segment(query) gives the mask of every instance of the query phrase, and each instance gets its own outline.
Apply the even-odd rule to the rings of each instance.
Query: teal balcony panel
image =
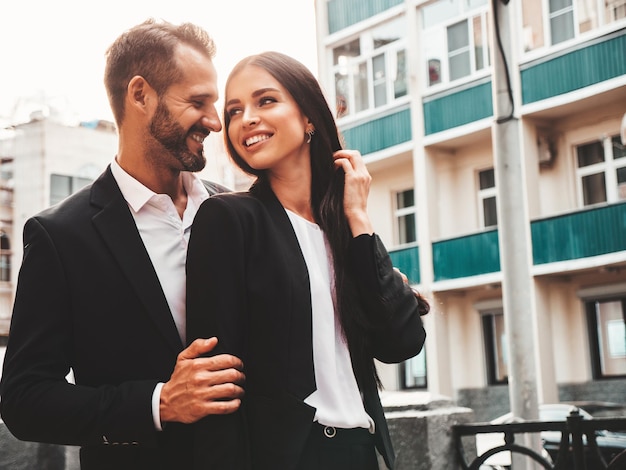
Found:
[[[397,268],[408,277],[411,284],[419,284],[421,281],[419,263],[419,249],[416,245],[412,247],[410,247],[392,250],[389,253],[393,266]]]
[[[533,261],[535,265],[583,258],[622,251],[626,250],[626,203],[619,203],[580,211],[575,213],[563,215],[531,222],[531,232],[533,244]]]
[[[491,80],[455,92],[426,98],[423,102],[425,135],[429,135],[483,119],[493,115],[492,94]]]
[[[364,155],[388,148],[412,140],[410,108],[403,110],[381,118],[366,122],[362,124],[342,131],[345,142],[347,148],[357,149]]]
[[[500,272],[499,239],[497,230],[490,230],[484,232],[447,240],[436,242],[432,244],[434,276],[435,281],[440,281],[496,272]]]
[[[398,5],[403,4],[405,0],[328,0],[328,24],[329,34],[332,34],[354,24],[367,19],[392,7]]]
[[[521,71],[522,99],[523,104],[532,103],[576,90],[589,86],[626,74],[626,28],[588,45],[550,59],[525,65]]]

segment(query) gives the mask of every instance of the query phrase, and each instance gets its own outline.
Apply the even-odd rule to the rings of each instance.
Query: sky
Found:
[[[100,1],[78,0],[0,0],[0,124],[11,116],[19,99],[42,95],[71,109],[78,120],[112,119],[103,83],[104,52],[120,33],[150,17],[161,18],[174,23],[189,21],[205,28],[217,43],[217,54],[214,62],[218,72],[220,96],[227,74],[240,58],[266,50],[277,50],[300,60],[317,76],[314,0],[108,0]]]

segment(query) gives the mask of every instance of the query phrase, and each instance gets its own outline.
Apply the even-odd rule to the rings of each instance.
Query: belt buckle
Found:
[[[323,430],[323,433],[325,437],[330,438],[334,438],[336,434],[336,430],[335,427],[331,426],[325,426]]]

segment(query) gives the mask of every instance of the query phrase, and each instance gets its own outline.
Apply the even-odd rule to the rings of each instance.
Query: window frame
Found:
[[[477,199],[479,223],[482,229],[490,229],[498,226],[497,201],[497,192],[495,176],[495,167],[490,167],[476,170],[476,177]],[[490,226],[486,223],[484,207],[484,201],[491,198],[493,198],[495,202],[495,211],[496,223]],[[494,183],[492,187],[484,188],[480,188],[480,174],[488,171],[494,172]]]
[[[483,337],[483,341],[485,368],[486,379],[488,385],[503,385],[508,384],[508,379],[509,375],[507,359],[507,344],[505,343],[499,346],[496,335],[496,327],[495,323],[499,318],[502,323],[502,329],[505,342],[506,336],[504,321],[504,314],[502,308],[494,308],[480,312],[481,328]],[[498,378],[498,358],[497,349],[502,349],[501,353],[503,360],[503,365],[507,367],[504,375],[502,379]]]
[[[574,160],[578,205],[581,208],[602,204],[609,204],[621,202],[626,200],[626,197],[620,200],[617,173],[619,168],[626,168],[626,156],[622,157],[616,159],[613,150],[613,143],[615,140],[619,141],[619,135],[608,134],[602,138],[583,141],[573,145],[572,155]],[[603,173],[606,195],[606,199],[595,203],[585,204],[585,193],[584,178],[599,173]],[[581,167],[580,168],[578,160],[578,149],[584,146],[592,144],[600,141],[603,151],[604,161]]]
[[[425,90],[433,91],[446,86],[476,79],[488,74],[491,67],[490,51],[491,47],[491,39],[489,31],[491,19],[490,14],[489,2],[475,6],[466,6],[466,2],[458,2],[458,11],[428,25],[425,25],[426,21],[424,10],[420,11],[420,22],[423,38],[422,54],[423,58],[421,66],[424,77],[428,77],[423,86]],[[465,23],[467,27],[467,44],[463,47],[449,51],[449,38],[450,28],[460,25],[461,23]],[[458,57],[463,54],[468,54],[470,70],[468,74],[451,79],[451,57]],[[480,48],[482,68],[477,68],[477,49],[475,25],[476,18],[480,19],[480,35],[481,41]],[[442,42],[441,48],[434,56],[426,47],[430,44]],[[438,64],[438,81],[431,82],[432,67]],[[432,6],[438,2],[434,2],[427,6]]]
[[[11,282],[11,266],[12,254],[10,246],[10,238],[8,234],[3,231],[0,231],[0,282]]]
[[[393,207],[394,235],[396,246],[409,246],[417,244],[418,240],[417,229],[417,211],[416,196],[414,187],[408,187],[404,189],[393,191],[392,194]],[[415,240],[402,242],[400,218],[412,215],[414,224],[413,228],[413,232],[415,236]],[[398,196],[409,191],[412,191],[413,202],[413,206],[398,207]]]
[[[357,119],[372,113],[392,107],[409,100],[409,89],[406,35],[398,35],[397,39],[379,47],[375,46],[375,35],[382,27],[395,21],[405,22],[401,27],[406,28],[406,20],[404,16],[398,16],[382,22],[378,25],[329,47],[330,70],[331,84],[333,82],[332,95],[335,106],[334,112],[338,121]],[[340,59],[341,55],[337,55],[337,63],[335,63],[335,51],[357,40],[359,44],[359,56],[344,56],[344,60]],[[366,77],[366,100],[361,98],[360,102],[367,101],[364,107],[357,106],[357,98],[360,87],[358,79],[364,73]],[[399,63],[398,56],[404,52],[404,87],[397,87],[399,74],[397,68]],[[382,54],[384,77],[377,79],[374,75],[374,61]],[[344,77],[347,81],[346,90],[347,96],[340,104],[341,96],[338,92],[338,76]],[[376,91],[380,85],[384,85],[385,96],[384,103],[376,105]],[[397,90],[405,89],[404,94],[396,97]]]
[[[428,388],[428,370],[426,346],[425,344],[419,354],[401,363],[400,372],[400,390],[423,390]],[[406,385],[409,377],[408,371],[411,365],[415,361],[421,361],[423,364],[424,376],[417,376],[413,377],[413,382],[416,382],[421,379],[422,383],[415,383],[411,385]]]
[[[550,0],[534,0],[533,4],[522,10],[522,20],[521,25],[524,32],[524,40],[521,45],[522,54],[532,54],[542,50],[561,47],[586,36],[601,36],[609,31],[621,27],[617,23],[623,20],[625,16],[618,17],[618,11],[626,15],[626,4],[619,5],[619,1],[611,2],[600,0],[591,1],[581,0],[571,0],[571,6],[552,12],[550,10]],[[569,13],[571,11],[571,20],[572,36],[555,42],[554,39],[552,19]],[[540,38],[535,46],[533,37]],[[538,22],[536,19],[537,14],[542,15]],[[586,5],[581,5],[581,1],[585,1]],[[586,10],[591,5],[592,10]],[[582,12],[584,7],[587,13]],[[587,25],[590,20],[595,20]],[[540,27],[542,31],[537,31]]]
[[[93,182],[92,178],[74,175],[67,175],[55,173],[50,173],[50,181],[49,202],[50,206],[54,205],[81,189],[85,186]],[[54,178],[67,184],[67,189],[63,194],[53,194]]]
[[[593,380],[620,379],[626,378],[626,373],[622,374],[605,374],[602,362],[601,348],[598,330],[597,311],[596,306],[601,303],[616,302],[620,302],[622,309],[622,315],[624,323],[626,324],[626,294],[620,295],[607,297],[603,296],[599,298],[589,298],[583,299],[585,315],[587,323],[587,328],[589,343],[589,348],[592,376]]]

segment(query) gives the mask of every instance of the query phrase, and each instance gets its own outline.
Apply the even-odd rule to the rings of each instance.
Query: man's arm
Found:
[[[103,379],[100,384],[91,386],[69,384],[65,378],[79,355],[99,357],[114,369],[121,359],[117,352],[129,349],[129,344],[115,345],[116,337],[102,332],[104,344],[94,344],[92,350],[75,351],[76,344],[75,320],[72,316],[72,293],[68,283],[66,269],[48,232],[37,219],[30,219],[24,229],[24,257],[20,273],[0,390],[0,411],[7,426],[16,437],[23,440],[69,445],[95,445],[107,442],[137,442],[149,445],[156,445],[157,433],[154,425],[151,402],[153,392],[162,377],[149,378],[144,374],[138,374],[136,380],[126,371],[112,374],[122,380]],[[241,376],[239,360],[230,356],[212,360],[196,357],[215,346],[213,341],[194,345],[182,352],[170,379],[163,387],[163,421],[188,422],[210,412],[226,412],[229,407],[238,406],[236,401],[227,403],[243,393],[238,384]],[[190,413],[185,408],[193,399],[208,402],[194,407]],[[232,378],[233,382],[219,388],[218,382]],[[193,382],[204,385],[201,390],[194,390]],[[171,390],[186,390],[172,398]],[[90,371],[92,383],[99,371]],[[226,401],[210,405],[213,398]],[[125,326],[115,324],[111,331]]]

